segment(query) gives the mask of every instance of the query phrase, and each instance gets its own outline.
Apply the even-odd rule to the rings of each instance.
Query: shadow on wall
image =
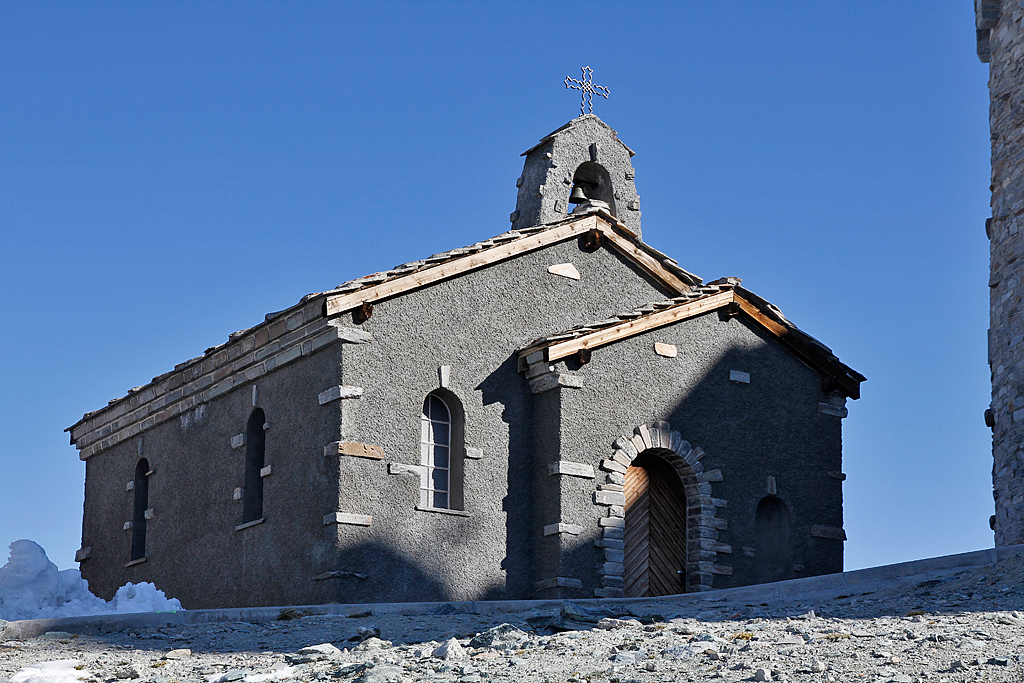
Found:
[[[353,568],[346,568],[343,562],[334,570],[316,576],[316,580],[325,583],[328,603],[355,604],[381,602],[381,595],[394,595],[396,589],[404,591],[402,602],[445,602],[451,599],[443,584],[408,558],[389,547],[378,543],[363,543],[355,546],[346,552],[348,556],[359,559],[359,563],[353,563]],[[365,567],[374,567],[373,573],[365,572]]]
[[[533,486],[533,456],[534,435],[531,423],[532,411],[532,397],[527,384],[517,370],[517,357],[513,354],[475,388],[482,392],[484,405],[498,403],[503,406],[502,419],[508,426],[508,456],[506,484],[506,496],[501,500],[506,522],[505,537],[506,541],[505,556],[500,565],[507,579],[504,588],[491,588],[479,599],[496,600],[533,597],[533,575],[532,554],[535,504]]]

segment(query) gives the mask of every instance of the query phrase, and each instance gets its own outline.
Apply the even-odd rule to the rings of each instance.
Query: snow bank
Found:
[[[30,540],[19,540],[10,544],[10,556],[7,564],[0,568],[0,620],[38,619],[135,612],[174,611],[183,609],[177,599],[169,599],[151,583],[128,584],[118,589],[113,600],[108,603],[90,592],[79,571],[72,569],[61,571],[48,559],[42,547]]]
[[[22,669],[15,674],[9,679],[9,683],[78,683],[82,679],[89,677],[90,673],[76,668],[79,664],[79,660],[72,659],[42,662]],[[8,679],[0,679],[1,682]]]

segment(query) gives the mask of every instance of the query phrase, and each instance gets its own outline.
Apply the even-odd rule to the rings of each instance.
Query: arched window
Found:
[[[790,513],[785,503],[775,496],[767,496],[758,503],[755,516],[755,582],[760,583],[779,581],[793,578],[793,568]]]
[[[264,425],[266,421],[265,414],[262,409],[258,408],[251,413],[247,424],[246,437],[245,467],[243,505],[243,524],[261,519],[263,515],[263,480],[261,471],[265,465],[265,436]]]
[[[463,509],[463,413],[460,402],[450,391],[438,390],[428,395],[424,402],[421,418],[421,464],[423,468],[420,505],[425,507],[458,510]]]
[[[148,507],[148,479],[149,465],[147,459],[141,458],[136,467],[133,487],[134,495],[134,500],[132,524],[132,530],[131,561],[146,558],[146,511]]]

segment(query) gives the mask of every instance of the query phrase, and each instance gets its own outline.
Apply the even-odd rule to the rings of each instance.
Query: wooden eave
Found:
[[[489,248],[475,253],[454,257],[437,265],[420,269],[407,275],[394,277],[377,284],[346,293],[327,295],[324,306],[325,314],[331,317],[362,305],[393,297],[558,243],[579,237],[593,230],[599,231],[606,243],[652,277],[676,293],[688,292],[700,280],[679,269],[675,272],[635,241],[636,237],[609,214],[602,210]]]
[[[860,385],[866,378],[841,362],[822,345],[807,334],[751,301],[755,296],[746,297],[743,290],[729,289],[694,300],[651,312],[570,338],[538,343],[517,352],[520,359],[542,350],[546,362],[553,362],[573,355],[582,350],[593,350],[633,336],[732,305],[736,314],[744,314],[810,367],[823,375],[825,385],[835,386],[852,399],[860,398]]]

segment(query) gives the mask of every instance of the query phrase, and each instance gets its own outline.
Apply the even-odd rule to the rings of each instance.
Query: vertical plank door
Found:
[[[683,593],[686,589],[686,501],[681,482],[675,470],[662,458],[646,453],[640,455],[627,471],[624,489],[626,498],[625,516],[624,591],[627,597],[657,596]]]

